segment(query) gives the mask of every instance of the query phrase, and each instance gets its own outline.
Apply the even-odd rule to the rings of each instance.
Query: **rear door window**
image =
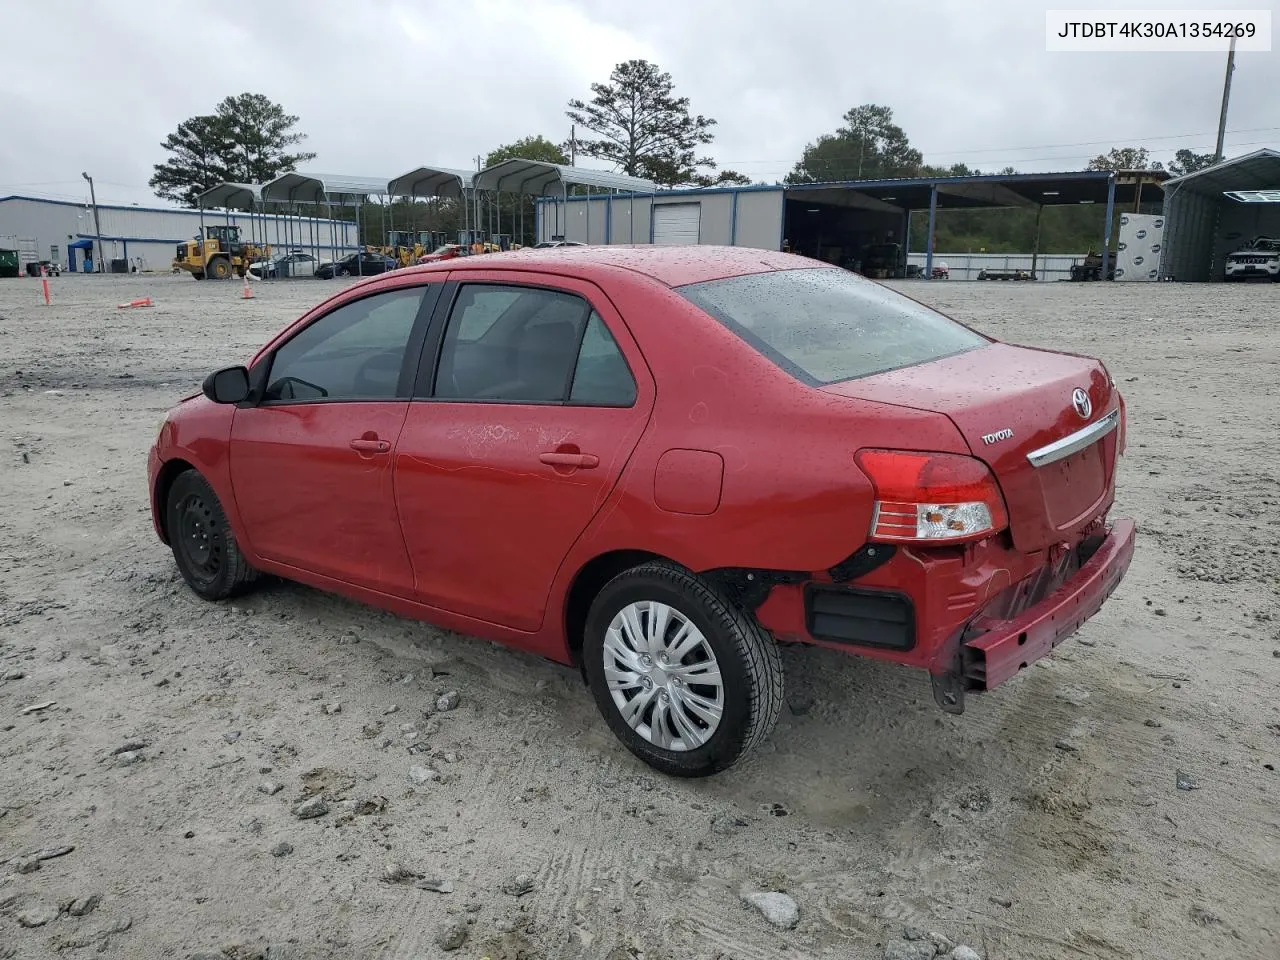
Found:
[[[990,342],[987,338],[898,292],[839,268],[808,268],[766,272],[686,285],[676,290],[798,379],[811,385],[827,384],[919,364],[974,349]]]

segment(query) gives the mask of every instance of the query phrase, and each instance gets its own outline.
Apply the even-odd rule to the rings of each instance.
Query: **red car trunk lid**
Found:
[[[996,343],[933,362],[830,385],[822,389],[840,395],[941,413],[949,417],[963,435],[973,454],[992,469],[1005,497],[1015,547],[1027,552],[1074,540],[1113,500],[1118,431],[1113,429],[1074,452],[1036,466],[1027,457],[1117,412],[1119,401],[1101,362],[1083,357]],[[1077,402],[1079,389],[1088,402]]]

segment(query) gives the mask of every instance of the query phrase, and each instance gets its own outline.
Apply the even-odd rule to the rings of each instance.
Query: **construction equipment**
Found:
[[[241,242],[239,227],[234,225],[211,225],[203,228],[202,235],[197,235],[193,240],[178,244],[176,256],[171,265],[176,270],[185,270],[198,280],[208,277],[215,279],[227,279],[234,274],[244,278],[250,264],[270,255],[271,247]]]
[[[1072,265],[1070,269],[1070,280],[1075,281],[1097,281],[1102,279],[1102,254],[1093,251],[1089,251],[1082,263]],[[1110,256],[1106,280],[1115,280],[1115,256]]]

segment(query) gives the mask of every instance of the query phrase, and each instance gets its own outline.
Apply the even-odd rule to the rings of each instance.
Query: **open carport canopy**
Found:
[[[205,208],[222,208],[247,211],[253,209],[262,200],[261,185],[230,182],[222,182],[196,196],[197,206]]]
[[[475,175],[475,187],[480,190],[495,192],[506,192],[530,195],[560,195],[568,186],[585,186],[606,192],[655,193],[658,189],[657,183],[625,174],[557,164],[548,162],[513,158],[487,168]]]
[[[1280,150],[1265,148],[1167,181],[1165,186],[1169,193],[1191,191],[1217,197],[1225,196],[1244,202],[1276,202],[1265,197],[1280,187]]]
[[[460,169],[439,167],[420,167],[391,180],[386,187],[388,193],[392,196],[427,197],[434,196],[458,199],[467,191],[472,190],[475,172]]]
[[[261,189],[262,200],[319,204],[336,201],[342,203],[363,201],[370,196],[385,196],[388,191],[388,180],[384,177],[358,177],[313,173],[291,172],[283,175],[263,185]]]
[[[1116,204],[1133,204],[1140,194],[1143,201],[1157,202],[1163,198],[1162,182],[1169,176],[1162,171],[1079,171],[1073,172],[1035,174],[984,175],[961,177],[918,178],[787,185],[788,197],[809,202],[872,209],[920,210],[929,208],[932,191],[937,185],[938,206],[945,208],[1034,207],[1042,205],[1066,205],[1107,202],[1110,181],[1114,175]]]

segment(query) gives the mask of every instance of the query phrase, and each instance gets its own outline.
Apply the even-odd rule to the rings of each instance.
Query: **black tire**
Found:
[[[259,576],[243,557],[218,499],[208,481],[195,470],[188,470],[176,477],[169,489],[166,505],[166,529],[175,560],[183,578],[196,594],[209,601],[223,600],[241,592]]]
[[[585,673],[598,707],[613,732],[632,753],[662,773],[682,777],[698,777],[716,774],[734,765],[768,737],[778,721],[784,697],[783,668],[777,644],[751,614],[735,606],[722,592],[682,567],[666,561],[654,561],[624,571],[604,586],[593,602],[586,621],[583,651]],[[705,744],[682,752],[660,748],[631,728],[618,710],[605,680],[605,637],[612,619],[630,603],[648,600],[669,604],[701,631],[713,651],[723,683],[724,705],[719,725]]]
[[[196,280],[202,280],[206,278],[203,272],[193,272],[192,275]]]
[[[340,278],[350,276],[352,272],[346,268],[339,268],[336,273],[336,276]]]
[[[212,278],[221,280],[230,278],[232,274],[232,267],[229,260],[222,256],[215,256],[210,260],[206,269],[206,273]]]

